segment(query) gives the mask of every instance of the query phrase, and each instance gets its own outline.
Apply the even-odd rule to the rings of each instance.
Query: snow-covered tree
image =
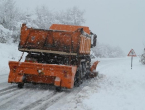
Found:
[[[4,26],[4,28],[6,28],[12,30],[14,29],[17,22],[19,20],[19,16],[20,14],[17,8],[16,7],[15,2],[12,0],[0,0],[0,24]]]
[[[12,41],[12,39],[15,39],[16,42],[17,40],[18,33],[20,29],[17,29],[21,27],[17,25],[19,24],[18,23],[20,20],[20,16],[22,15],[17,8],[14,1],[12,0],[0,0],[0,42],[4,43],[7,42]]]
[[[48,8],[44,6],[36,8],[36,12],[32,14],[27,12],[28,13],[20,12],[19,13],[19,9],[16,6],[14,0],[0,0],[0,42],[4,43],[7,42],[11,39],[11,42],[13,38],[13,42],[18,42],[19,40],[21,25],[22,23],[26,23],[28,27],[38,28],[45,29],[49,29],[50,26],[55,23],[62,24],[80,25],[82,25],[85,21],[84,16],[83,18],[84,13],[85,12],[80,10],[76,7],[75,7],[68,9],[64,11],[53,12],[53,11],[48,9]]]
[[[85,23],[84,14],[85,11],[81,11],[78,7],[75,6],[75,7],[69,9],[65,11],[62,11],[56,15],[56,19],[57,19],[59,23],[65,24],[76,25],[83,25],[81,24]]]
[[[53,12],[53,11],[48,9],[47,7],[44,6],[36,8],[36,17],[35,22],[38,27],[42,29],[49,29],[50,26],[55,23],[56,25],[56,23],[61,24],[79,25],[83,25],[81,24],[85,23],[84,15],[84,11],[81,11],[79,8],[75,7],[65,10],[67,11],[63,11]]]
[[[54,23],[55,19],[54,15],[47,7],[43,6],[41,7],[37,7],[36,10],[36,18],[35,22],[38,27],[42,29],[49,29],[50,25]]]
[[[107,44],[103,44],[97,43],[97,46],[92,49],[92,50],[94,53],[96,57],[98,57],[103,58],[101,57],[106,58],[108,57],[109,58],[119,57],[123,57],[124,55],[124,53],[120,47],[111,47],[111,46]]]

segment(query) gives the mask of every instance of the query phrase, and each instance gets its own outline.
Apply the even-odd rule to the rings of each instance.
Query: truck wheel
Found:
[[[34,82],[31,84],[36,85],[38,84]]]
[[[88,69],[85,76],[86,79],[90,79],[90,71]]]
[[[59,92],[61,92],[61,87],[59,86],[60,87],[56,87],[56,91]]]
[[[24,84],[25,83],[18,83],[18,88],[23,88]]]
[[[79,69],[76,74],[74,80],[74,86],[79,87],[81,83],[82,85],[83,82],[81,77],[81,73],[80,69]]]

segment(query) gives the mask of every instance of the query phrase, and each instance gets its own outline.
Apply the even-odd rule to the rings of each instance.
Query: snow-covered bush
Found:
[[[124,52],[122,51],[120,47],[111,47],[111,46],[107,44],[103,44],[97,43],[96,48],[95,46],[92,50],[96,57],[103,58],[108,58],[106,57],[110,58],[119,57],[123,57],[124,56]]]
[[[16,24],[17,26],[17,21],[19,21],[20,12],[18,10],[16,6],[14,1],[12,0],[0,0],[0,24],[4,26],[2,27],[9,29],[9,30],[13,30],[13,27],[14,29]]]
[[[142,64],[145,64],[145,48],[144,51],[142,55],[141,56],[141,60],[140,60]]]
[[[19,11],[15,4],[14,0],[0,0],[0,43],[15,42],[19,41],[18,40],[18,38],[20,27],[19,25],[19,28],[17,23],[21,20],[19,19],[23,16],[22,15]]]
[[[0,26],[0,43],[12,42],[10,41],[12,41],[11,34],[12,36],[12,31],[9,31],[11,30],[4,28],[1,24]]]

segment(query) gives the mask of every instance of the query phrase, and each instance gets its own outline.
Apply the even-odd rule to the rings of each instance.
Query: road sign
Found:
[[[136,54],[134,50],[132,49],[131,49],[127,56],[137,57],[136,56]]]
[[[132,49],[131,49],[127,56],[131,56],[131,70],[132,68],[133,57],[136,57],[137,56],[134,50]]]

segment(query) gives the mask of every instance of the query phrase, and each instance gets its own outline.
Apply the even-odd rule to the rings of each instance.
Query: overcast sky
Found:
[[[98,42],[101,43],[105,44],[109,44],[112,46],[118,46],[122,48],[122,49],[125,53],[127,55],[130,50],[133,49],[138,55],[142,53],[145,46],[145,0],[15,0],[17,5],[19,6],[21,10],[32,12],[37,6],[47,6],[50,10],[55,11],[63,10],[76,6],[80,9],[85,11],[85,15],[86,23],[83,25],[90,27],[90,30],[98,35]]]

